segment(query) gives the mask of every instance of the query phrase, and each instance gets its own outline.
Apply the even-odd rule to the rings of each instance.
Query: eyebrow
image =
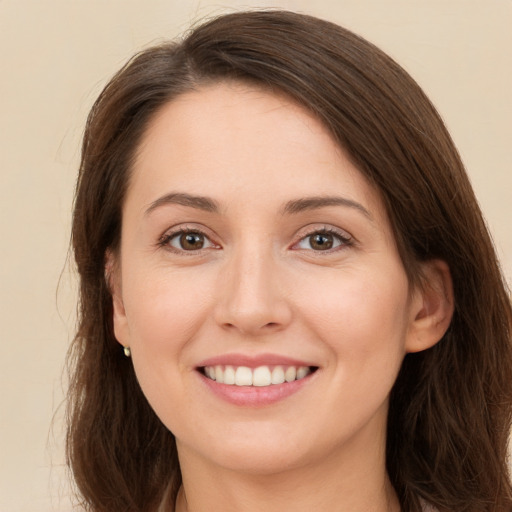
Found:
[[[361,204],[353,200],[339,196],[320,196],[316,197],[311,197],[294,200],[287,202],[282,210],[283,214],[296,214],[305,211],[318,209],[331,206],[342,206],[352,208],[365,215],[369,220],[373,221],[373,218],[370,212]]]
[[[313,210],[331,206],[339,206],[348,207],[356,210],[365,215],[368,219],[374,221],[371,213],[363,206],[359,203],[353,200],[339,196],[316,196],[292,200],[286,203],[282,209],[281,214],[296,214],[305,211]],[[219,208],[218,203],[213,199],[203,196],[197,196],[185,193],[177,192],[171,192],[157,199],[151,203],[145,211],[145,215],[149,214],[154,210],[162,206],[167,205],[176,204],[194,208],[213,213],[219,213]]]
[[[207,197],[201,196],[196,196],[184,193],[172,192],[157,199],[149,205],[145,212],[145,216],[149,214],[157,208],[165,205],[176,204],[190,207],[214,213],[218,212],[219,208],[217,202]]]

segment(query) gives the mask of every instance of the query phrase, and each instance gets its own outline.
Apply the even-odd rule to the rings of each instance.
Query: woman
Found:
[[[495,511],[512,509],[506,454],[512,407],[511,306],[489,236],[457,151],[436,111],[417,85],[398,65],[371,44],[336,25],[292,12],[242,12],[223,16],[194,29],[183,41],[154,47],[136,56],[107,85],[91,111],[86,130],[73,219],[73,246],[81,281],[80,322],[73,353],[74,374],[70,391],[69,460],[86,509],[95,511],[310,510]]]

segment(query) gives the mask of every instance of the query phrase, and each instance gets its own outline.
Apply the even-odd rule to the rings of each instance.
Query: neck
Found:
[[[275,512],[286,510],[297,512],[309,512],[316,509],[326,512],[400,512],[400,506],[395,492],[386,473],[384,449],[380,446],[367,446],[362,455],[361,449],[355,449],[352,456],[345,448],[343,458],[335,451],[317,462],[271,474],[251,473],[211,466],[203,460],[199,460],[182,447],[180,457],[183,479],[183,485],[179,492],[175,512],[205,512],[211,510],[222,510],[226,512],[254,512],[258,511]]]
[[[232,491],[197,493],[190,486],[188,492],[183,486],[179,491],[176,503],[175,512],[201,512],[211,510],[222,510],[226,512],[237,512],[241,510],[245,512],[254,512],[264,510],[268,512],[280,512],[284,510],[293,510],[297,512],[310,512],[314,510],[320,510],[327,512],[400,512],[400,506],[394,490],[388,480],[380,488],[374,491],[367,489],[368,495],[355,495],[352,489],[344,492],[343,486],[338,485],[336,497],[328,497],[321,487],[310,485],[292,488],[286,488],[282,486],[277,491],[270,480],[265,484],[261,482],[257,485],[253,483],[244,482],[240,479],[236,492]]]

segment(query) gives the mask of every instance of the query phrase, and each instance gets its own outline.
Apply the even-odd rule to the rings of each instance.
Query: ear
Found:
[[[118,261],[118,257],[110,250],[108,250],[105,257],[105,278],[112,297],[113,309],[113,325],[115,338],[123,347],[130,347],[129,330],[122,294],[121,279],[121,269]]]
[[[444,336],[450,324],[453,315],[454,307],[453,286],[449,266],[443,260],[431,260],[421,264],[422,268],[421,282],[415,291],[412,299],[411,320],[406,345],[406,353],[422,351],[432,347]]]

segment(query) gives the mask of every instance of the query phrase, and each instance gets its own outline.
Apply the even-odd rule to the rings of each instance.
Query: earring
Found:
[[[127,346],[125,347],[124,348],[124,355],[129,358],[130,356],[131,358],[131,351],[129,347]]]

